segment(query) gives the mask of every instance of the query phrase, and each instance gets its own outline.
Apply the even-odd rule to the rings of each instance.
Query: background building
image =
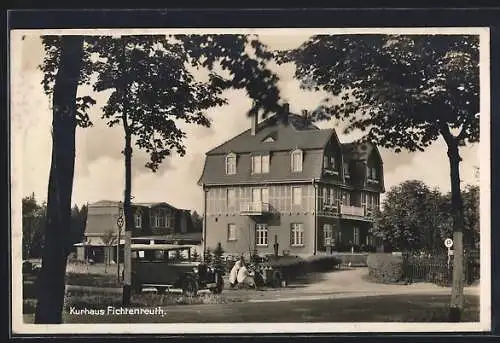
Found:
[[[179,209],[165,202],[156,203],[133,203],[132,208],[134,221],[132,235],[132,242],[137,243],[174,243],[199,245],[201,241],[201,232],[193,224],[190,210]],[[83,242],[77,244],[77,259],[83,260],[86,258],[90,258],[97,262],[102,262],[107,258],[116,262],[118,238],[118,230],[117,221],[120,211],[120,202],[103,200],[88,205],[88,211],[87,220]],[[120,238],[120,261],[123,261],[123,249],[124,240]],[[123,237],[125,226],[124,224],[119,235]]]

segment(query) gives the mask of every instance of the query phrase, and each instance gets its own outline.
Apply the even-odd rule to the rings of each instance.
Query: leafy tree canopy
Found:
[[[410,151],[422,150],[441,135],[448,143],[455,139],[460,144],[477,142],[479,138],[479,36],[439,35],[375,35],[321,35],[313,37],[296,49],[278,53],[280,63],[293,62],[297,65],[296,74],[304,88],[324,91],[330,95],[314,113],[316,120],[335,118],[348,121],[346,132],[358,129],[367,132],[363,138],[387,148],[392,148],[397,152],[404,148]]]

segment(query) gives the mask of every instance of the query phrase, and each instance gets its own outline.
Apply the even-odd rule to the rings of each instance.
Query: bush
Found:
[[[367,263],[369,270],[369,276],[370,280],[377,282],[384,283],[400,283],[404,281],[404,277],[403,258],[401,255],[395,255],[388,253],[370,253],[367,258]]]
[[[311,272],[324,272],[333,270],[341,265],[342,262],[340,258],[331,255],[329,256],[313,256],[309,257],[306,261],[307,265],[307,270]]]

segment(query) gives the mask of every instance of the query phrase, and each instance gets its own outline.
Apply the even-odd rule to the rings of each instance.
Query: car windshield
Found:
[[[172,263],[181,262],[189,262],[193,259],[191,259],[190,248],[184,249],[142,249],[132,250],[131,255],[132,259],[140,262],[144,261],[153,262],[165,262],[167,261]]]

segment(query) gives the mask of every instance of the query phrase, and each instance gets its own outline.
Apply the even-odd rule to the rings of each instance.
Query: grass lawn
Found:
[[[117,276],[112,274],[92,274],[70,273],[66,273],[66,284],[71,285],[87,286],[102,287],[121,287],[121,283],[118,280]]]
[[[349,298],[322,300],[281,302],[212,304],[185,306],[164,306],[165,315],[83,315],[71,314],[67,311],[64,315],[65,322],[71,323],[189,323],[232,322],[236,323],[247,322],[408,322],[447,322],[447,308],[450,299],[449,295],[432,296],[428,295],[390,295],[388,296],[377,296],[362,298]],[[479,321],[479,298],[474,296],[465,296],[465,310],[462,316],[463,322]]]

